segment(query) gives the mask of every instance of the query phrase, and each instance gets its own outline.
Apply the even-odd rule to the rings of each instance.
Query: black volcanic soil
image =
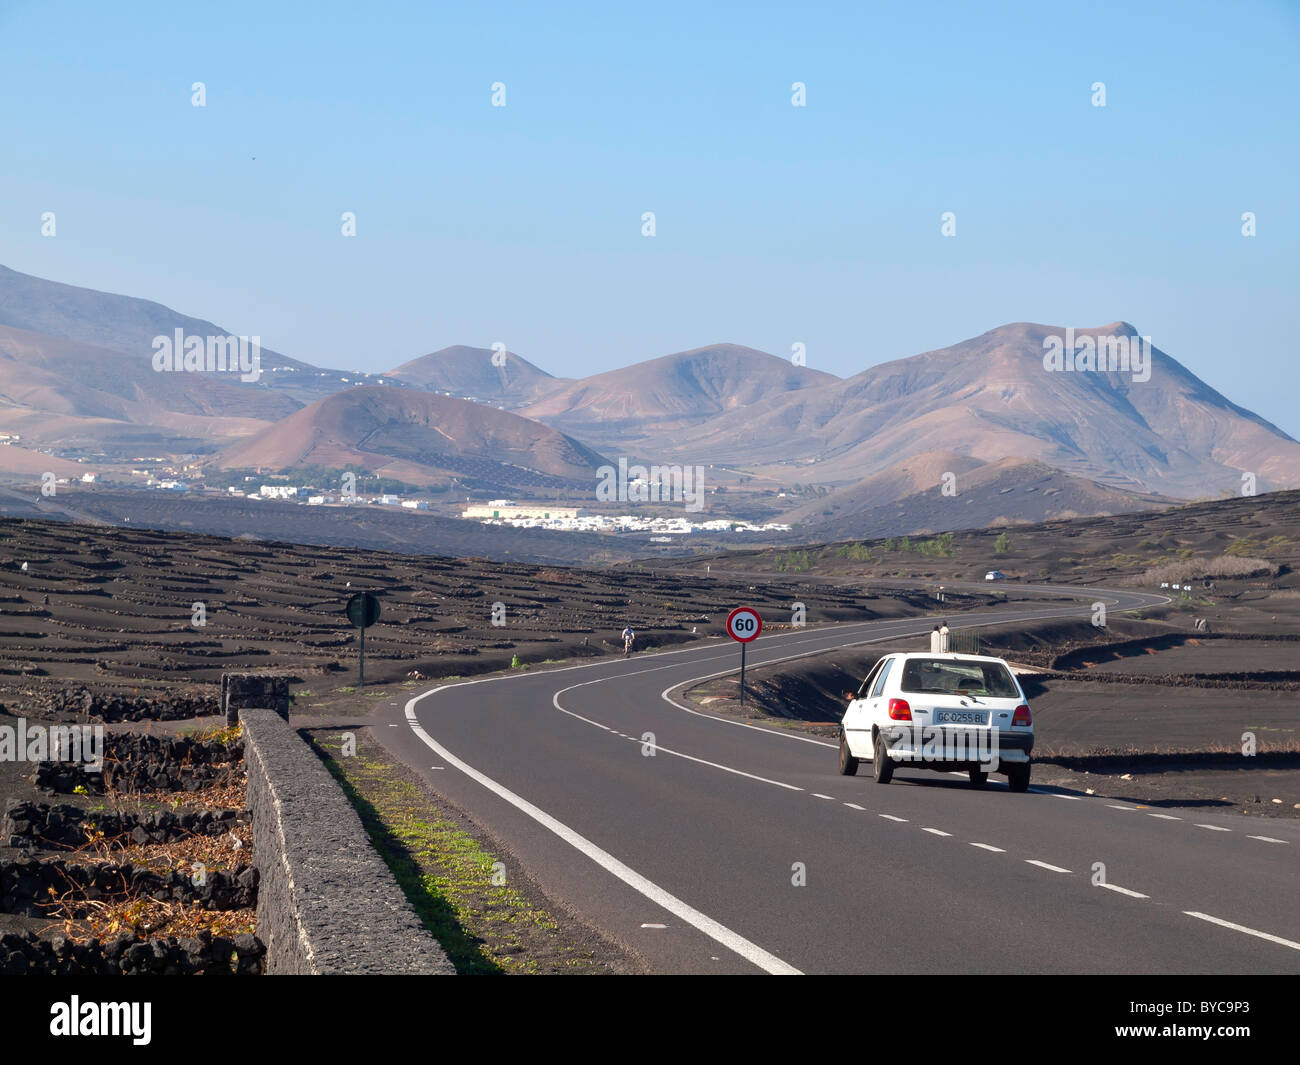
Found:
[[[193,690],[215,696],[222,672],[239,669],[279,670],[315,694],[356,684],[358,634],[342,614],[347,597],[364,590],[381,596],[384,616],[366,635],[366,686],[415,678],[476,674],[524,664],[620,652],[620,629],[631,623],[644,650],[720,634],[725,613],[742,600],[755,604],[777,629],[796,598],[806,603],[809,616],[832,621],[922,614],[930,605],[926,598],[893,591],[867,597],[856,589],[782,581],[757,584],[635,569],[611,572],[267,542],[58,522],[0,519],[0,702],[36,713],[43,693],[80,687],[115,696],[173,696]],[[494,604],[502,604],[502,625],[492,624]]]
[[[797,550],[776,547],[732,550],[682,563],[696,569],[709,564],[712,571],[789,572],[844,580],[894,576],[939,581],[947,579],[982,580],[986,571],[996,569],[1017,580],[1107,584],[1124,583],[1141,584],[1140,578],[1150,567],[1228,555],[1266,559],[1280,569],[1278,577],[1216,583],[1211,596],[1202,582],[1194,580],[1189,602],[1216,601],[1230,595],[1244,601],[1286,588],[1295,592],[1296,603],[1270,597],[1270,606],[1288,619],[1288,631],[1300,631],[1300,580],[1291,569],[1300,567],[1300,490],[1190,504],[1159,511],[1000,526],[953,531],[949,554],[923,555],[916,548],[933,537],[923,534],[910,537],[911,551],[903,550],[898,537],[889,548],[881,538],[850,542],[813,544]]]
[[[720,634],[722,617],[739,601],[753,602],[776,629],[796,599],[806,603],[810,622],[913,616],[934,610],[930,596],[885,588],[873,578],[896,574],[941,584],[949,571],[977,576],[987,564],[997,530],[957,534],[951,558],[872,549],[874,562],[828,546],[797,553],[740,551],[706,560],[656,560],[597,570],[471,558],[424,557],[382,550],[317,546],[74,523],[75,510],[61,521],[0,519],[0,704],[38,716],[52,693],[79,687],[122,696],[214,695],[222,671],[248,668],[280,670],[294,680],[295,712],[364,714],[388,686],[619,652],[617,632],[631,622],[646,649]],[[1268,759],[1300,754],[1300,641],[1300,579],[1290,566],[1300,546],[1300,493],[1281,493],[1155,514],[1012,528],[998,568],[1048,571],[1106,583],[1122,581],[1178,551],[1185,558],[1249,552],[1269,560],[1277,573],[1261,579],[1218,580],[1138,619],[1113,616],[1104,635],[1083,622],[985,630],[984,639],[1007,658],[1047,673],[1026,680],[1040,724],[1040,753],[1060,760],[1059,772],[1156,773],[1139,755],[1166,758],[1154,780],[1197,780],[1205,801],[1253,803],[1247,782],[1285,769],[1265,758],[1244,762],[1237,753],[1243,732],[1253,732]],[[793,725],[839,721],[841,693],[871,666],[868,652],[845,652],[802,661],[777,673],[751,672],[758,705],[775,720],[789,714]],[[377,591],[384,601],[384,618],[367,634],[367,691],[355,693],[357,635],[341,615],[345,598],[361,590]],[[735,681],[724,677],[695,693],[725,713],[735,692]],[[1003,590],[996,586],[949,598],[952,611],[973,608]],[[486,544],[492,529],[451,521]],[[1233,788],[1214,784],[1232,758]],[[504,604],[506,625],[491,624],[494,603]],[[206,626],[192,624],[195,603],[205,605]],[[1196,768],[1176,778],[1171,758]],[[1212,632],[1195,632],[1195,618],[1209,618]],[[290,524],[305,508],[281,505]],[[265,516],[275,504],[245,503]]]

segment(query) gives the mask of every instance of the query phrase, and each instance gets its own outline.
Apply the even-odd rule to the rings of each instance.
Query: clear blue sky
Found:
[[[0,264],[56,280],[154,299],[314,363],[380,370],[440,346],[500,342],[556,374],[577,376],[724,339],[783,354],[804,341],[810,365],[845,375],[1021,319],[1085,327],[1124,318],[1224,393],[1300,437],[1298,142],[1300,7],[1296,2],[1016,4],[654,3],[637,14],[611,14],[609,3],[416,5],[0,3]],[[41,212],[57,213],[57,237],[40,236]],[[1242,212],[1257,213],[1258,237],[1240,236]],[[341,212],[356,212],[358,236],[340,236]],[[807,83],[807,108],[790,106],[792,82]],[[658,236],[641,237],[641,212],[656,212]],[[192,82],[207,83],[207,108],[191,107]],[[939,235],[943,211],[957,213],[957,237]],[[1092,82],[1106,82],[1107,107],[1091,107]],[[489,106],[494,81],[506,83],[507,107]]]

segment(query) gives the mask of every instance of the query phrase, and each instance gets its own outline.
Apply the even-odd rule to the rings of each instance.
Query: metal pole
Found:
[[[365,627],[363,626],[360,631],[360,653],[359,676],[359,688],[364,688],[364,641]]]
[[[745,675],[746,653],[747,644],[742,641],[741,648],[740,694],[740,705],[743,709],[745,702]]]

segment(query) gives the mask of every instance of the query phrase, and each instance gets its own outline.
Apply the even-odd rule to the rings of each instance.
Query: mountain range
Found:
[[[1026,322],[1008,324],[945,348],[873,365],[846,379],[741,345],[720,342],[571,380],[558,378],[505,348],[451,346],[399,363],[385,374],[326,369],[263,348],[260,380],[248,383],[229,373],[157,373],[151,363],[155,337],[227,335],[217,325],[149,301],[47,281],[0,267],[0,432],[21,434],[21,441],[0,448],[0,473],[30,476],[39,448],[111,461],[139,454],[186,453],[223,468],[349,465],[412,483],[437,486],[462,481],[518,492],[591,484],[594,468],[613,458],[718,466],[756,486],[819,485],[817,496],[788,494],[787,519],[853,536],[883,525],[934,528],[1150,508],[1178,500],[1238,493],[1247,474],[1261,491],[1300,485],[1300,444],[1271,423],[1224,397],[1159,348],[1150,348],[1149,378],[1122,370],[1052,372],[1043,353],[1063,328]],[[1093,344],[1138,343],[1138,329],[1121,321],[1073,332]]]

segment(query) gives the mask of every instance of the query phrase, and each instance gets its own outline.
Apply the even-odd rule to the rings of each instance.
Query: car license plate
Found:
[[[988,711],[954,710],[939,709],[935,711],[935,724],[984,725],[988,724]]]

